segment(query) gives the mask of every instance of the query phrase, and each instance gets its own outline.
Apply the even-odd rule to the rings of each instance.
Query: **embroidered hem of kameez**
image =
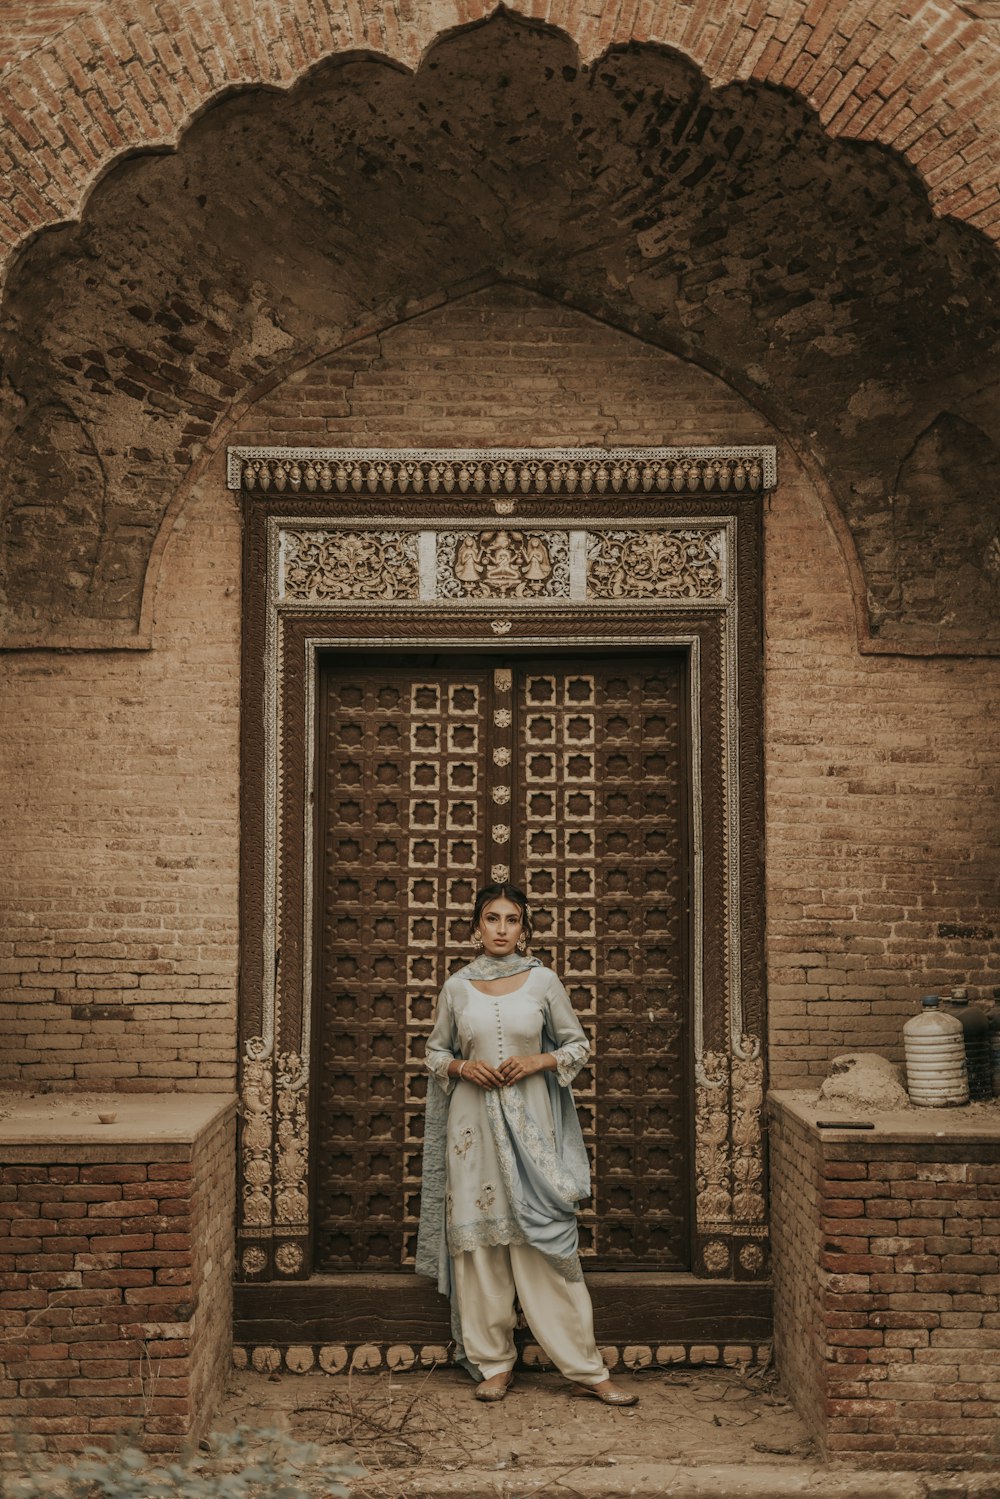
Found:
[[[505,1244],[526,1244],[528,1240],[517,1221],[510,1216],[497,1219],[485,1219],[459,1225],[449,1224],[447,1230],[448,1249],[451,1254],[473,1250],[480,1247],[492,1247]]]

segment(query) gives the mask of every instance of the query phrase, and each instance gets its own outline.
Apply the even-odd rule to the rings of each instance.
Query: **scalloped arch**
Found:
[[[180,14],[172,0],[145,0],[141,17],[123,18],[113,0],[82,7],[63,5],[50,12],[53,34],[36,24],[9,23],[4,40],[5,127],[0,134],[5,170],[0,205],[0,271],[4,276],[18,248],[46,227],[79,218],[89,192],[114,162],[136,151],[172,149],[196,115],[233,90],[251,86],[289,88],[324,60],[361,52],[414,70],[435,42],[502,11],[564,31],[587,62],[628,41],[666,46],[697,66],[714,89],[742,79],[784,87],[804,99],[831,136],[879,143],[900,153],[919,174],[935,212],[965,221],[1000,242],[1000,188],[994,167],[1000,148],[1000,28],[968,15],[950,0],[909,7],[899,0],[860,6],[852,0],[734,0],[720,11],[714,0],[666,0],[650,12],[606,1],[596,11],[580,1],[497,6],[477,0],[421,0],[405,7],[396,0],[382,8],[339,0],[291,0],[278,11],[255,0],[200,0]]]

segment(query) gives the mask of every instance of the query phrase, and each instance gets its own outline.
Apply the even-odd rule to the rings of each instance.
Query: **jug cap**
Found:
[[[935,1007],[939,1004],[939,996],[935,994],[922,996],[921,1002],[922,1006],[926,1008]]]

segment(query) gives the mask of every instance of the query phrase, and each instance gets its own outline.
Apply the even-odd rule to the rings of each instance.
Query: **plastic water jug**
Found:
[[[950,998],[944,1001],[945,1012],[956,1016],[963,1028],[970,1101],[983,1101],[991,1099],[993,1095],[991,1068],[989,1026],[986,1014],[978,1005],[969,1003],[968,992],[965,987],[955,988]]]
[[[969,1102],[969,1091],[963,1028],[957,1017],[940,1011],[938,995],[923,996],[921,1012],[906,1022],[903,1029],[908,1094],[913,1104],[926,1107],[958,1106]]]
[[[994,1095],[1000,1097],[1000,1002],[997,1002],[987,1014],[990,1041],[992,1084]],[[994,995],[998,997],[998,991],[994,990]]]

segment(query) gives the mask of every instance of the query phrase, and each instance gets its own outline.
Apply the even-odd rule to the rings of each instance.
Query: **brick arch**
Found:
[[[68,3],[48,8],[52,35],[25,19],[9,23],[0,39],[6,97],[0,155],[6,187],[0,200],[0,265],[5,270],[17,249],[46,226],[78,218],[90,189],[116,160],[131,152],[175,146],[187,124],[221,95],[245,86],[290,87],[322,60],[359,51],[414,69],[436,40],[496,12],[490,0],[368,7],[339,0],[294,0],[280,10],[249,0],[204,0],[181,11],[172,0],[145,0],[124,20],[113,0],[101,0],[78,15]],[[901,154],[919,174],[936,214],[955,216],[1000,241],[1000,191],[994,165],[1000,150],[1000,38],[997,27],[969,16],[949,0],[909,7],[899,0],[861,6],[851,0],[710,0],[664,4],[653,15],[606,0],[601,8],[530,0],[507,8],[512,15],[562,28],[587,61],[629,41],[669,47],[698,66],[712,87],[749,79],[794,91],[811,107],[831,136],[876,142]]]
[[[887,650],[980,649],[979,619],[951,608],[956,569],[947,535],[940,550],[942,576],[928,586],[926,549],[891,523],[908,448],[946,407],[989,433],[1000,379],[1000,264],[979,232],[933,216],[918,179],[897,155],[867,144],[836,142],[789,91],[752,82],[714,91],[677,51],[640,46],[615,48],[585,71],[566,32],[496,16],[480,27],[459,27],[414,73],[377,57],[341,54],[288,90],[271,84],[235,90],[188,129],[177,147],[148,151],[108,173],[81,222],[37,236],[8,282],[1,333],[5,379],[0,394],[6,644],[133,642],[147,562],[165,508],[250,391],[311,349],[339,347],[354,328],[391,323],[401,308],[490,273],[564,301],[721,375],[815,459],[846,519],[864,572],[871,632]],[[984,503],[962,452],[939,456],[940,483],[972,506]]]

